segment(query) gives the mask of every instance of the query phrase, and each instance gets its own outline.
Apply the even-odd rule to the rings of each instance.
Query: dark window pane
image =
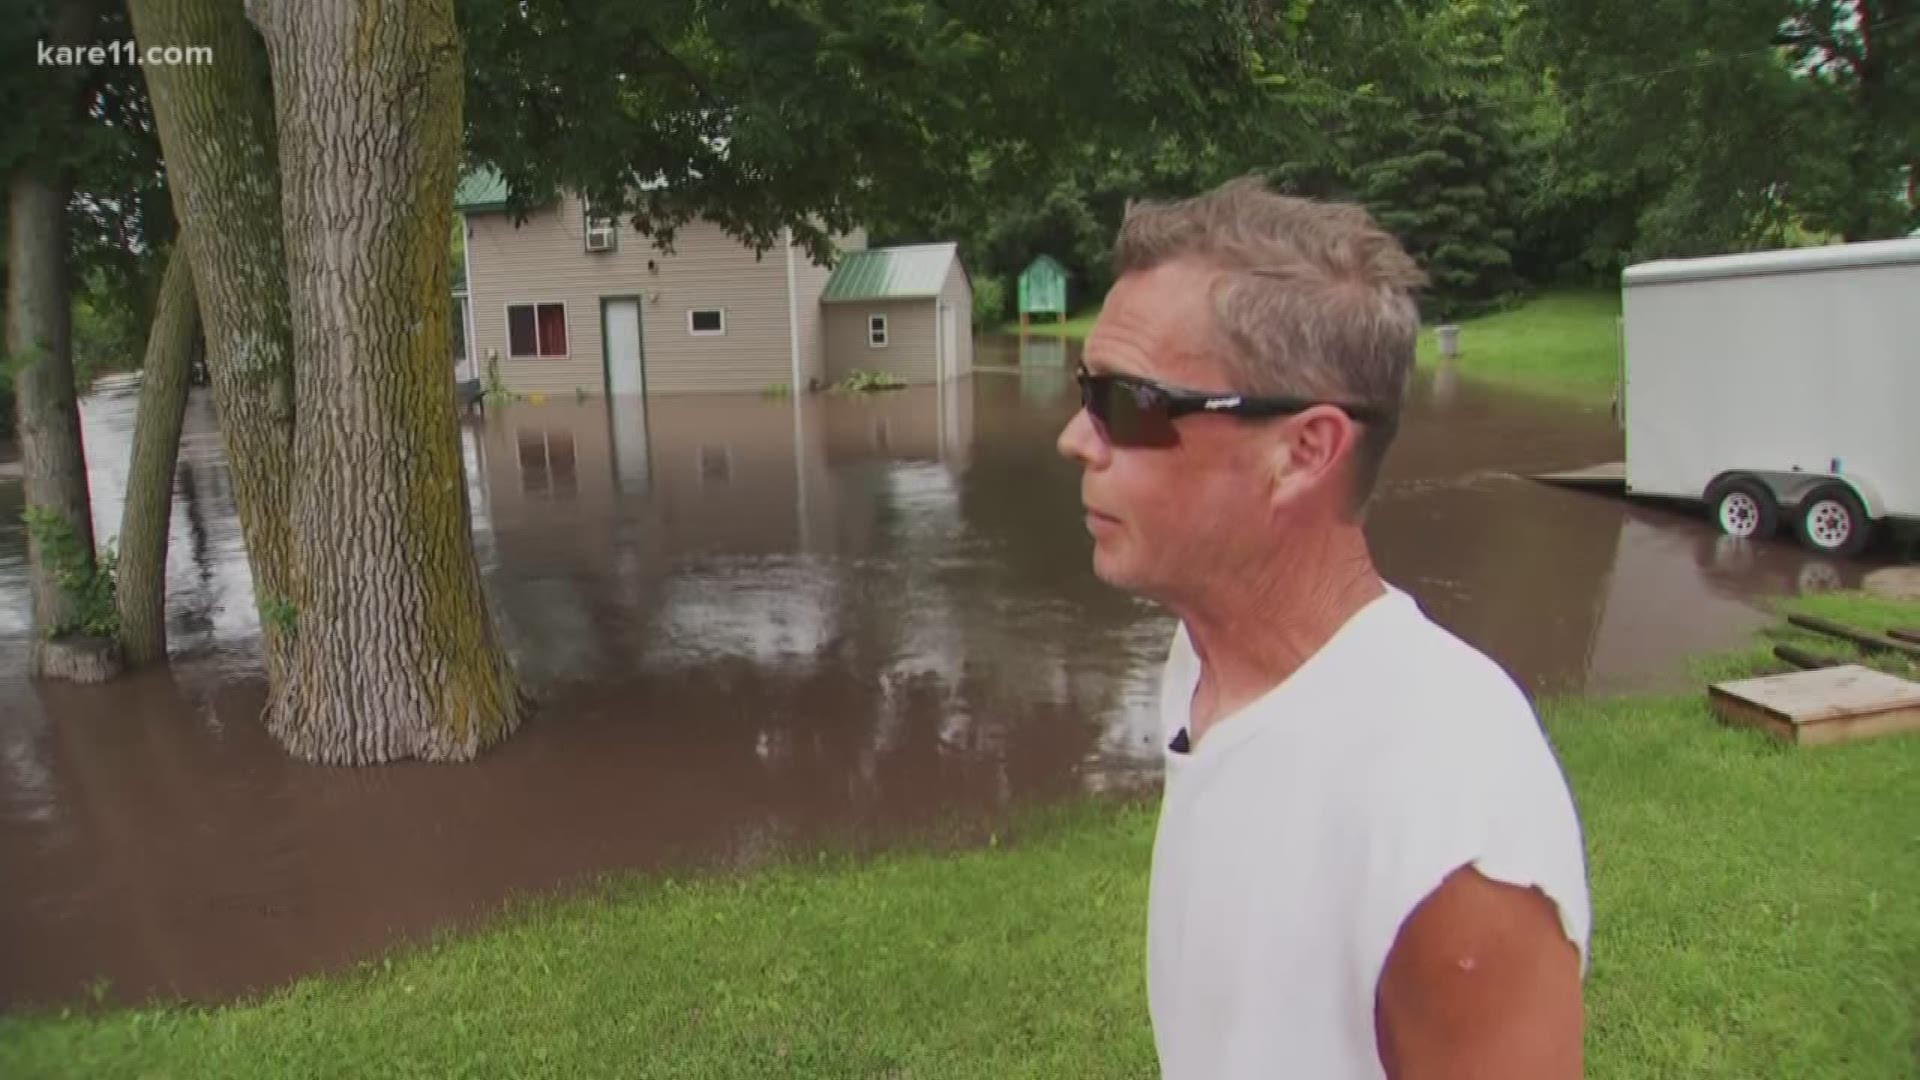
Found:
[[[534,308],[530,305],[515,305],[508,308],[509,352],[510,357],[531,357],[537,355]]]
[[[723,320],[722,313],[718,310],[697,310],[692,313],[692,329],[696,332],[720,332],[723,328]]]
[[[546,357],[564,356],[567,352],[567,347],[564,306],[556,304],[539,306],[539,335],[540,355]]]
[[[464,360],[466,356],[466,338],[465,315],[467,300],[462,297],[453,301],[451,311],[451,331],[450,335],[452,356],[454,360]]]

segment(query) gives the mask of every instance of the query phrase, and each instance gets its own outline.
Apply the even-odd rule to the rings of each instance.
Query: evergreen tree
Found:
[[[1509,185],[1513,154],[1493,114],[1463,94],[1419,99],[1412,118],[1367,134],[1352,175],[1353,194],[1403,243],[1429,275],[1428,305],[1431,316],[1450,319],[1482,311],[1514,285],[1511,251],[1515,243]]]

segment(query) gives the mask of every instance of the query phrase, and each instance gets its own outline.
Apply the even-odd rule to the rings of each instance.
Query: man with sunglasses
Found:
[[[1414,350],[1420,270],[1361,208],[1282,197],[1247,179],[1190,200],[1130,206],[1115,249],[1118,279],[1087,342],[1079,375],[1082,407],[1059,436],[1059,451],[1079,464],[1095,572],[1110,584],[1160,601],[1179,618],[1161,684],[1166,786],[1153,859],[1148,938],[1149,1000],[1163,1075],[1171,1080],[1421,1078],[1556,1080],[1581,1075],[1582,978],[1590,920],[1579,824],[1566,785],[1527,699],[1498,666],[1435,624],[1372,566],[1362,516],[1394,433]]]

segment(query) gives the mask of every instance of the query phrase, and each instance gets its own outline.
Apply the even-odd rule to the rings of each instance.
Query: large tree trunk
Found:
[[[6,350],[15,368],[17,427],[22,453],[26,507],[55,513],[69,528],[89,567],[93,564],[93,529],[71,354],[66,221],[67,188],[25,171],[14,176],[9,190],[7,326]],[[33,623],[42,633],[70,626],[78,621],[78,606],[58,579],[39,536],[30,531],[29,552]]]
[[[145,67],[176,212],[190,262],[204,328],[208,370],[261,619],[269,682],[281,684],[291,644],[289,613],[298,575],[291,530],[294,409],[292,351],[272,97],[264,51],[238,0],[130,0],[138,45],[211,46],[216,63]]]
[[[184,244],[177,241],[168,263],[150,326],[143,366],[144,374],[128,476],[120,538],[117,598],[123,654],[129,665],[136,666],[162,661],[166,658],[165,571],[175,469],[199,322],[190,263]]]
[[[517,728],[524,705],[485,604],[468,524],[449,371],[449,287],[444,247],[461,142],[462,54],[451,0],[250,0],[249,12],[268,44],[278,115],[300,416],[294,449],[301,468],[292,515],[302,577],[295,598],[296,645],[287,679],[273,690],[268,722],[282,742],[299,755],[331,763],[468,759]]]

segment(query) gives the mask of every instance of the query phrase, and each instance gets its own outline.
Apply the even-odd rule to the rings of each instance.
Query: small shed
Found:
[[[969,374],[973,367],[971,287],[953,242],[890,247],[848,252],[834,269],[820,297],[827,381],[838,384],[855,370],[887,373],[907,383],[943,382]]]
[[[1067,272],[1059,262],[1048,255],[1042,254],[1034,259],[1018,278],[1018,306],[1022,327],[1026,326],[1031,314],[1055,314],[1062,323],[1066,320],[1067,307],[1066,294]]]

